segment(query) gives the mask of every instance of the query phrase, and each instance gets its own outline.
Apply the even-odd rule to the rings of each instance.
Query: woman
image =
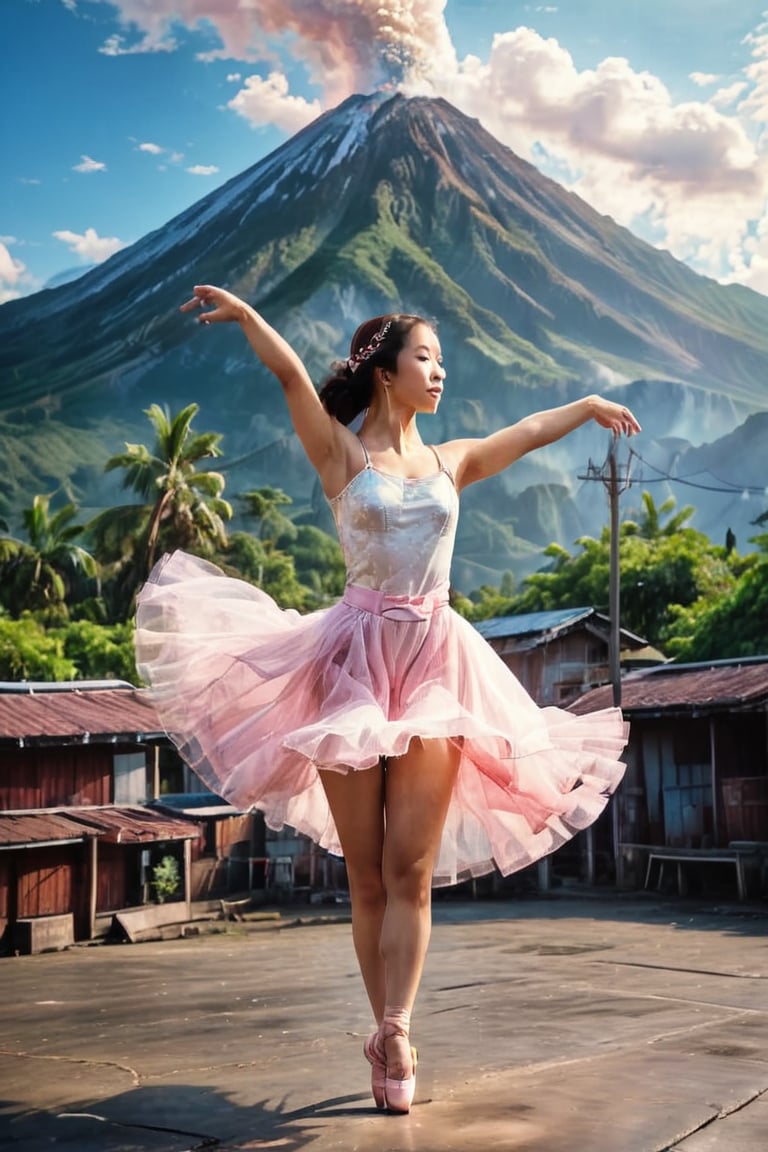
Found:
[[[392,315],[368,320],[353,335],[349,359],[338,364],[318,395],[298,355],[249,305],[222,289],[199,285],[181,311],[199,310],[202,324],[238,322],[256,355],[281,383],[294,428],[332,507],[347,565],[347,587],[339,605],[305,616],[280,610],[267,595],[200,560],[177,553],[158,564],[140,595],[137,617],[138,660],[166,726],[188,761],[211,788],[240,808],[258,807],[275,829],[287,823],[344,857],[350,886],[354,946],[377,1027],[364,1044],[375,1104],[392,1112],[409,1112],[414,1093],[416,1056],[409,1039],[410,1015],[417,994],[431,929],[431,886],[498,869],[509,874],[552,850],[595,819],[621,778],[625,727],[617,708],[584,717],[537,707],[477,632],[448,607],[448,580],[460,491],[592,420],[617,434],[640,431],[630,411],[596,395],[530,416],[483,439],[457,439],[435,447],[423,444],[415,417],[437,412],[446,379],[437,334],[418,316]],[[346,425],[363,412],[357,435]]]

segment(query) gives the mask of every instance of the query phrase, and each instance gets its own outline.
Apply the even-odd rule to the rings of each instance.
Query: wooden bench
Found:
[[[735,868],[739,899],[743,901],[747,897],[745,869],[745,859],[751,862],[757,859],[754,851],[734,848],[718,849],[698,849],[652,848],[649,853],[644,888],[649,888],[654,863],[658,865],[657,890],[662,888],[665,864],[674,863],[677,868],[677,886],[679,895],[685,895],[687,891],[687,884],[683,865],[691,863],[702,864],[729,864]]]

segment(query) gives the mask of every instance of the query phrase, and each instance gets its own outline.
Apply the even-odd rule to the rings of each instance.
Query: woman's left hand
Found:
[[[613,432],[616,437],[622,434],[630,436],[641,431],[641,426],[630,410],[626,407],[607,400],[599,396],[593,396],[592,401],[592,414],[597,423]]]

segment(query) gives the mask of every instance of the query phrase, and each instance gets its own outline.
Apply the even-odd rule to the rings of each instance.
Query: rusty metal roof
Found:
[[[94,807],[86,808],[7,812],[0,813],[0,848],[20,847],[78,840],[94,837],[105,842],[120,844],[143,843],[199,838],[202,834],[202,826],[192,821],[179,819],[142,807]]]
[[[106,807],[93,809],[83,808],[78,810],[77,819],[87,826],[92,824],[96,828],[100,839],[113,843],[132,843],[193,838],[199,838],[202,834],[202,827],[193,821],[185,820],[142,807],[125,808]]]
[[[145,692],[134,688],[91,689],[85,688],[65,691],[32,691],[28,693],[0,693],[0,741],[12,741],[16,743],[39,743],[59,739],[69,742],[95,742],[114,741],[119,738],[141,741],[164,735],[163,727]]]
[[[2,812],[0,816],[0,847],[24,846],[29,844],[74,841],[98,835],[94,827],[85,827],[75,819],[61,812],[22,812],[16,813]]]
[[[682,665],[665,665],[632,673],[622,679],[622,708],[629,716],[633,713],[684,713],[688,715],[727,710],[754,709],[768,703],[768,656],[740,661],[727,661]],[[568,706],[570,711],[581,714],[612,706],[612,687],[606,684],[585,694]]]

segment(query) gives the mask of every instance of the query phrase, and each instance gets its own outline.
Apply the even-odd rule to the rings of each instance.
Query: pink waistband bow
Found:
[[[344,602],[358,609],[393,620],[404,621],[425,621],[438,609],[448,604],[449,600],[447,583],[443,583],[422,596],[392,595],[360,585],[347,585],[343,598]]]

